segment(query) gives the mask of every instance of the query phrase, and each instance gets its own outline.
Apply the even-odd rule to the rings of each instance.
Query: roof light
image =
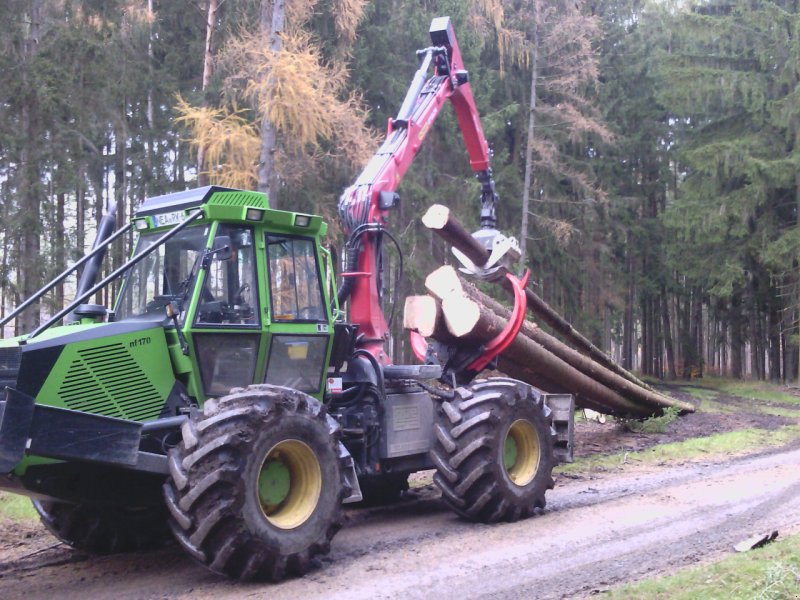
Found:
[[[139,218],[134,220],[136,230],[139,231],[145,230],[149,228],[149,223],[147,217],[142,217],[144,218]]]
[[[305,228],[309,226],[312,217],[309,215],[295,214],[294,225],[296,227],[301,227]]]
[[[253,208],[248,208],[246,212],[246,220],[253,221],[261,221],[263,218],[265,210]]]

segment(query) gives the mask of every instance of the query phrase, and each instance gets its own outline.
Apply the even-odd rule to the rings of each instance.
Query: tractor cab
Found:
[[[330,346],[333,314],[330,307],[329,274],[319,240],[327,228],[320,217],[269,209],[264,194],[211,187],[150,199],[139,208],[134,220],[139,236],[133,258],[150,252],[129,270],[123,283],[115,309],[116,321],[159,320],[166,326],[170,353],[179,379],[185,384],[190,395],[200,400],[227,394],[233,388],[258,383],[270,383],[296,389],[321,399]],[[199,212],[194,221],[163,242],[164,235]]]

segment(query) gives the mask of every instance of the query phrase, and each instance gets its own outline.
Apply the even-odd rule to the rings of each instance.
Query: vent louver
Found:
[[[72,363],[59,389],[60,397],[70,409],[102,415],[135,420],[144,420],[157,417],[163,404],[163,399],[123,344],[118,343],[79,351],[78,356]]]
[[[249,207],[267,209],[268,205],[263,195],[259,193],[245,192],[226,192],[214,194],[207,204],[212,205],[234,207]]]

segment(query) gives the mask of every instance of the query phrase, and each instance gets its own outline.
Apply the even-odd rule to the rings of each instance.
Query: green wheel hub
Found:
[[[507,470],[513,467],[516,462],[518,455],[518,450],[516,442],[513,437],[507,436],[505,441],[503,459],[504,466]]]
[[[259,497],[263,506],[276,506],[285,500],[290,491],[291,479],[289,470],[285,464],[279,459],[272,459],[265,463],[259,477]]]
[[[322,488],[322,476],[319,461],[313,450],[302,441],[291,439],[280,442],[271,448],[265,458],[259,473],[258,484],[258,495],[261,508],[266,519],[273,525],[281,529],[293,529],[302,525],[310,518],[318,504]]]
[[[514,484],[521,487],[527,485],[534,479],[539,468],[541,457],[540,441],[532,423],[525,419],[518,419],[511,424],[505,439],[503,451],[503,463],[509,478]]]

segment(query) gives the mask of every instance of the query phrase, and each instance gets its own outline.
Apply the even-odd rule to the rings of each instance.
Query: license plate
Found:
[[[161,227],[165,226],[176,225],[184,221],[186,217],[184,211],[176,211],[168,213],[158,214],[154,216],[155,223],[156,227]]]

